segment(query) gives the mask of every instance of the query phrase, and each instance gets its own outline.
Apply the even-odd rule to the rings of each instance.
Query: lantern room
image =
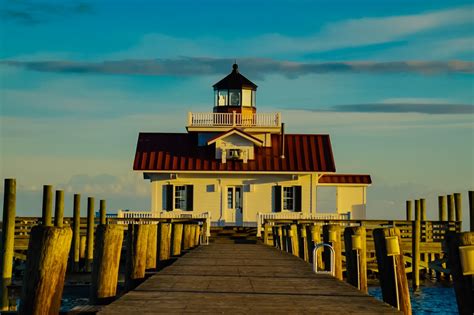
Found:
[[[252,114],[256,112],[256,92],[257,86],[240,73],[237,64],[233,64],[232,68],[233,68],[232,72],[220,81],[213,85],[214,91],[214,113],[231,113],[233,112],[245,114]]]

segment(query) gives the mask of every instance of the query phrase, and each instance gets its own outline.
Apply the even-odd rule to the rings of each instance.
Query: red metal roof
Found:
[[[245,163],[240,160],[227,160],[225,164],[215,157],[215,145],[205,146],[198,146],[198,136],[194,133],[140,133],[138,140],[133,169],[137,171],[221,171],[244,172],[252,171],[265,172],[335,172],[335,165],[329,135],[299,134],[291,134],[285,135],[285,159],[280,159],[280,135],[271,135],[271,147],[254,147],[255,158]]]
[[[328,184],[371,184],[372,182],[370,175],[364,174],[325,174],[319,179],[319,183]]]

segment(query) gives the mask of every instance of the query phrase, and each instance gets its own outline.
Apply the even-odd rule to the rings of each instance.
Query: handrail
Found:
[[[207,127],[232,126],[255,127],[280,127],[281,121],[280,113],[251,113],[247,114],[243,113],[224,113],[202,112],[188,112],[188,121],[187,123],[188,127]]]
[[[330,244],[326,243],[320,243],[315,245],[315,247],[313,251],[313,270],[317,275],[318,273],[325,274],[331,274],[334,278],[335,274],[335,252],[333,248]],[[330,260],[330,270],[328,271],[318,271],[318,267],[317,262],[319,260],[315,258],[318,256],[316,256],[319,249],[324,247],[328,247],[329,248],[331,253]]]

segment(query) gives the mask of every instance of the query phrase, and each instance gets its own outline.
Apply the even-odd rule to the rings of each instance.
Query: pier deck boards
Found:
[[[310,265],[295,257],[268,246],[257,244],[229,244],[217,243],[206,246],[202,246],[180,257],[175,263],[149,278],[137,288],[101,310],[98,314],[137,314],[198,312],[209,313],[255,314],[272,313],[355,313],[362,314],[385,313],[397,313],[398,311],[388,305],[360,292],[351,286],[326,275],[317,275],[312,272]]]

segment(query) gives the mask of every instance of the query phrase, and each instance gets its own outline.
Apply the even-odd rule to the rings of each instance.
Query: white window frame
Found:
[[[282,211],[295,211],[295,187],[293,186],[282,186]],[[287,190],[291,191],[291,197],[286,197],[285,194],[285,190]],[[288,207],[288,201],[291,200],[291,207],[292,208]]]
[[[176,210],[180,210],[184,211],[186,210],[187,200],[187,192],[186,185],[173,185],[173,209]]]

